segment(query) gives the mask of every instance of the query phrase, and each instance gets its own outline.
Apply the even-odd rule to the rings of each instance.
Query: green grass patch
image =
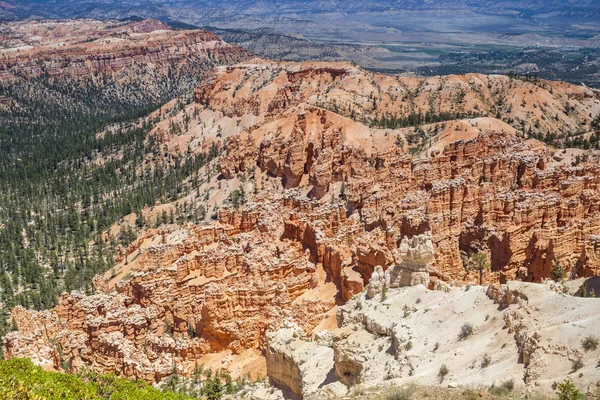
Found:
[[[11,399],[52,400],[56,399],[67,400],[107,399],[114,400],[187,400],[192,398],[181,394],[160,392],[142,381],[132,381],[116,377],[115,375],[103,375],[92,373],[87,373],[80,375],[75,375],[44,371],[41,367],[36,366],[28,359],[18,359],[14,358],[7,361],[0,361],[0,399]]]

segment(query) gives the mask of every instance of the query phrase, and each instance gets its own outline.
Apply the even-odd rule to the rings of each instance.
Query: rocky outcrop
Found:
[[[377,295],[385,291],[390,285],[390,279],[389,275],[384,272],[382,267],[378,265],[375,267],[374,271],[369,280],[369,283],[366,288],[368,297],[373,298]]]
[[[329,347],[310,341],[299,327],[293,325],[289,325],[279,330],[267,334],[267,346],[266,350],[267,372],[270,383],[282,389],[286,398],[295,399],[302,399],[306,396],[315,393],[330,380],[333,369],[333,350]]]
[[[511,290],[509,285],[490,285],[487,289],[486,294],[498,304],[503,308],[505,308],[513,304],[518,304],[522,305],[526,303],[528,299],[521,291],[515,290]]]
[[[344,203],[347,215],[356,215],[358,235],[348,234],[345,242],[352,241],[352,269],[335,265],[333,275],[346,299],[359,288],[356,272],[367,283],[377,264],[385,270],[399,263],[402,257],[398,248],[402,239],[430,232],[435,257],[427,263],[427,271],[437,279],[477,280],[475,273],[464,267],[461,254],[483,251],[491,261],[491,272],[482,277],[486,281],[517,279],[539,282],[548,277],[553,264],[558,261],[574,276],[591,276],[598,273],[599,263],[595,233],[600,224],[596,210],[600,209],[598,186],[600,171],[593,163],[572,167],[567,161],[555,162],[553,150],[534,140],[522,141],[523,131],[490,117],[426,125],[419,131],[411,128],[381,129],[366,127],[381,117],[406,108],[429,109],[433,100],[442,112],[452,113],[455,93],[476,87],[478,94],[462,105],[464,114],[502,115],[504,119],[521,120],[524,110],[490,110],[497,99],[493,88],[505,90],[509,95],[530,105],[537,104],[541,95],[551,99],[542,108],[555,110],[554,118],[540,118],[548,132],[589,124],[589,113],[564,114],[564,99],[589,89],[543,81],[538,84],[501,77],[472,75],[421,79],[404,79],[368,73],[352,66],[342,65],[335,71],[320,64],[256,62],[214,71],[195,92],[196,101],[211,111],[233,116],[252,115],[254,124],[240,135],[228,139],[227,147],[230,151],[220,161],[227,178],[254,165],[271,176],[279,178],[285,188],[306,188],[310,198],[331,201],[337,197]],[[420,140],[417,135],[423,136],[422,150],[416,158],[406,154],[404,142]],[[600,107],[591,96],[579,96],[592,115],[600,113]],[[339,256],[338,246],[329,244],[325,254]],[[532,106],[527,115],[539,114],[541,108]],[[426,284],[426,272],[419,279]],[[327,259],[338,263],[337,256]],[[308,226],[307,235],[314,230]]]
[[[338,310],[339,329],[332,331],[336,379],[350,387],[359,385],[364,389],[386,383],[399,386],[407,382],[425,385],[442,384],[488,386],[512,379],[516,382],[524,382],[523,393],[531,394],[550,389],[556,380],[568,375],[581,388],[597,382],[596,360],[597,350],[583,350],[583,339],[589,336],[600,319],[595,300],[563,295],[555,291],[552,284],[539,284],[513,282],[503,285],[451,288],[446,292],[428,290],[423,285],[388,289],[386,299],[369,296],[366,290]],[[579,374],[569,374],[576,360],[580,369]],[[449,368],[448,375],[439,375],[440,367],[445,364]]]
[[[414,236],[413,238],[404,237],[401,242],[399,247],[399,251],[402,257],[402,262],[397,266],[390,268],[387,272],[390,287],[413,286],[421,284],[429,288],[429,274],[428,267],[432,264],[434,257],[432,238],[430,233],[424,233],[426,234]]]
[[[258,351],[265,349],[265,331],[277,329],[285,318],[293,320],[306,332],[311,332],[335,305],[335,297],[313,299],[302,295],[326,283],[318,279],[315,264],[309,261],[310,253],[304,251],[300,243],[292,241],[280,241],[277,236],[278,226],[272,225],[264,233],[257,229],[257,219],[267,224],[273,223],[273,216],[281,215],[284,210],[274,211],[283,201],[257,207],[251,206],[238,213],[224,208],[221,219],[237,225],[218,224],[211,226],[162,227],[146,233],[141,240],[147,244],[139,250],[136,243],[128,250],[138,255],[119,265],[108,275],[94,279],[98,294],[86,297],[78,293],[63,294],[57,307],[51,311],[38,312],[15,308],[12,317],[20,330],[5,337],[5,356],[10,357],[30,357],[59,370],[67,364],[72,371],[85,367],[101,372],[114,372],[123,376],[155,382],[172,373],[174,363],[182,374],[189,373],[197,361],[206,354],[223,352],[224,356],[244,358],[249,364],[260,359]],[[60,358],[53,359],[55,349],[60,349]],[[248,350],[256,351],[249,361]]]
[[[389,288],[396,288],[404,286],[414,286],[420,284],[428,288],[430,281],[428,267],[433,262],[433,246],[430,232],[410,238],[404,237],[401,241],[398,250],[399,255],[403,258],[400,264],[389,267],[385,272],[380,265],[376,266],[370,277],[367,287],[367,296],[372,298],[381,293]]]

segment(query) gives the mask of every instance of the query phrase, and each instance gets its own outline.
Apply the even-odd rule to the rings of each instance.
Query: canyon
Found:
[[[50,78],[89,78],[107,72],[124,73],[127,68],[130,75],[148,68],[166,68],[168,60],[181,62],[183,70],[191,68],[183,66],[186,61],[195,60],[199,62],[203,59],[208,66],[211,60],[222,58],[224,63],[230,63],[247,56],[242,48],[224,43],[220,37],[209,32],[200,30],[176,30],[157,20],[125,21],[99,21],[89,19],[73,20],[23,21],[4,25],[0,29],[0,78],[4,81],[16,79],[46,76]]]
[[[217,65],[240,62],[250,56],[244,49],[224,43],[217,35],[201,30],[175,30],[156,20],[130,21],[97,21],[83,20],[24,21],[0,25],[0,220],[0,271],[0,313],[4,314],[17,304],[38,309],[52,308],[62,291],[75,289],[90,293],[92,276],[106,271],[113,264],[114,244],[107,254],[97,247],[99,236],[119,218],[165,197],[161,192],[175,171],[167,166],[152,176],[138,176],[136,171],[143,171],[143,156],[150,152],[158,152],[151,143],[144,143],[145,132],[162,117],[163,106],[177,96],[177,104],[191,101],[191,93],[207,71]],[[4,334],[9,325],[1,319],[0,335]]]
[[[428,351],[425,328],[442,333],[447,324],[434,322],[453,312],[450,345],[439,351],[450,364],[453,350],[474,345],[456,338],[466,317],[482,329],[474,337],[490,344],[451,367],[451,378],[462,384],[491,384],[509,372],[530,391],[551,386],[552,376],[565,376],[568,361],[587,355],[573,349],[599,319],[593,299],[576,299],[559,283],[549,282],[557,265],[569,280],[590,278],[600,274],[600,171],[598,151],[555,147],[542,142],[552,136],[563,145],[575,135],[596,136],[594,122],[600,114],[600,93],[590,88],[559,82],[494,75],[477,75],[410,78],[374,73],[346,63],[291,63],[252,58],[235,65],[212,68],[194,90],[193,102],[169,109],[143,140],[158,144],[161,154],[145,154],[144,169],[158,169],[177,162],[178,157],[198,156],[215,147],[221,151],[193,176],[201,184],[172,202],[147,204],[140,215],[154,227],[140,228],[131,244],[118,247],[115,267],[93,279],[94,294],[64,293],[54,309],[39,311],[16,307],[10,317],[16,329],[2,339],[6,357],[26,357],[47,368],[75,372],[85,368],[155,383],[172,374],[188,375],[199,364],[261,379],[268,375],[271,382],[299,398],[319,392],[305,387],[325,382],[314,375],[305,386],[295,354],[317,354],[306,366],[323,359],[312,375],[333,369],[337,381],[346,386],[412,377],[424,383],[434,381],[439,366],[415,350]],[[469,364],[483,356],[487,350],[501,365],[479,381],[469,378]],[[163,214],[201,206],[207,211],[203,222],[164,223]],[[133,226],[138,215],[128,215],[102,236],[106,242],[124,226]],[[586,322],[567,330],[570,318],[561,317],[562,304]],[[597,381],[597,371],[587,362],[581,384]],[[555,317],[552,327],[569,332],[554,337],[540,321]],[[560,369],[543,372],[555,346]],[[396,323],[405,306],[409,307],[408,326]],[[488,266],[473,269],[476,254],[484,257]],[[410,340],[416,348],[405,357],[400,349]]]
[[[156,107],[193,89],[203,72],[219,64],[236,63],[248,57],[248,53],[240,47],[229,45],[212,33],[200,30],[174,30],[158,20],[126,21],[97,21],[84,19],[77,20],[22,21],[0,26],[0,81],[4,84],[0,101],[3,113],[13,118],[22,115],[36,107],[40,96],[47,96],[46,102],[64,110],[79,107],[80,111],[101,113],[117,102],[125,109],[135,107]],[[23,93],[26,87],[31,93]]]

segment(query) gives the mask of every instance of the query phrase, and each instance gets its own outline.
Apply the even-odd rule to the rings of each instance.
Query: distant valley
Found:
[[[373,70],[429,76],[471,72],[535,74],[548,79],[557,79],[600,87],[600,8],[595,1],[567,2],[555,0],[550,2],[530,1],[458,1],[424,2],[412,0],[396,1],[385,0],[361,2],[357,1],[267,1],[258,3],[242,0],[227,2],[200,0],[182,0],[171,2],[145,0],[131,5],[112,0],[104,2],[59,0],[51,3],[32,0],[10,0],[0,5],[0,18],[7,20],[26,18],[73,18],[82,16],[98,18],[157,18],[174,26],[194,26],[207,28],[223,36],[226,41],[242,45],[257,55],[288,60],[354,61],[363,67]]]

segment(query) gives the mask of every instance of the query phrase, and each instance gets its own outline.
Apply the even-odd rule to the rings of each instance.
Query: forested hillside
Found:
[[[201,31],[174,31],[156,21],[98,23],[89,21],[82,34],[82,22],[23,23],[13,30],[5,30],[0,38],[4,46],[26,46],[27,51],[5,52],[0,61],[0,312],[5,315],[16,304],[40,310],[55,305],[59,293],[76,289],[89,293],[92,277],[113,265],[113,255],[118,244],[125,246],[136,237],[131,226],[115,235],[100,237],[101,233],[124,216],[156,202],[172,200],[181,191],[184,179],[219,153],[216,146],[183,161],[172,157],[159,168],[149,169],[145,155],[160,153],[159,144],[145,137],[157,122],[183,107],[193,89],[201,80],[204,72],[218,64],[238,61],[247,56],[243,50],[226,44],[213,34]],[[65,40],[69,44],[56,50],[51,44],[38,45],[34,35],[40,31],[57,36],[54,40]],[[0,318],[0,336],[9,328],[5,318]],[[185,93],[181,99],[160,110],[160,106]],[[140,218],[136,225],[145,225]]]

